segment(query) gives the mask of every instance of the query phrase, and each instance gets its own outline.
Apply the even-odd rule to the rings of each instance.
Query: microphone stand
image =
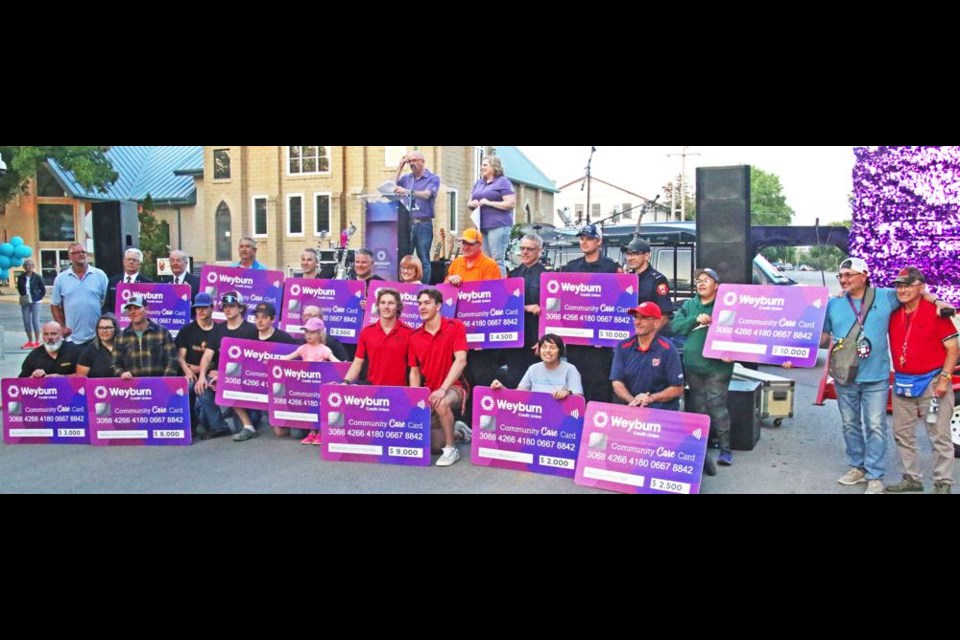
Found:
[[[590,209],[591,191],[591,168],[593,155],[596,150],[596,146],[591,146],[591,151],[586,168],[586,172],[584,184],[586,188],[587,195],[586,200],[586,223],[591,225],[591,213]],[[580,189],[583,190],[583,185]]]

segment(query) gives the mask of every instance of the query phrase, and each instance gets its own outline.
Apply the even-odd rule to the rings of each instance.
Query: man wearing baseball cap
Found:
[[[504,277],[496,261],[492,258],[483,253],[483,236],[480,231],[474,228],[464,230],[459,241],[461,255],[452,262],[448,269],[448,274],[444,282],[458,288],[463,282],[470,282],[501,279]]]
[[[934,493],[947,494],[952,492],[954,460],[954,450],[951,438],[951,422],[954,410],[954,395],[951,378],[960,354],[957,329],[951,320],[940,316],[935,306],[921,297],[926,288],[925,275],[916,267],[908,267],[901,270],[893,284],[902,307],[891,315],[889,333],[895,376],[893,403],[894,436],[904,471],[901,482],[885,486],[886,493],[924,491],[915,432],[919,416],[926,419],[926,428],[932,444],[934,463],[933,467]]]
[[[680,357],[674,345],[668,340],[658,337],[656,326],[663,316],[659,306],[651,302],[645,302],[627,312],[634,318],[635,335],[619,344],[614,350],[613,362],[609,377],[614,394],[628,405],[669,410],[679,410],[679,398],[683,392],[684,380]]]
[[[708,415],[711,420],[711,439],[719,442],[720,452],[717,461],[719,465],[730,466],[733,461],[730,442],[730,419],[727,402],[729,385],[733,371],[733,362],[727,359],[704,358],[703,351],[721,278],[712,268],[701,268],[695,274],[696,297],[687,300],[672,320],[671,327],[676,334],[686,336],[683,357],[685,379],[689,387],[689,404],[686,411]],[[713,475],[715,470],[708,456],[704,469],[708,475]]]
[[[888,333],[891,316],[901,307],[895,289],[870,287],[868,265],[863,259],[853,257],[841,262],[837,276],[844,295],[829,300],[820,347],[856,349],[858,367],[855,380],[842,383],[834,381],[842,423],[847,463],[851,468],[837,480],[842,485],[850,486],[867,483],[866,494],[879,494],[884,492],[885,459],[887,443],[886,411],[891,366]],[[923,293],[924,300],[945,306],[929,293]]]
[[[177,357],[177,351],[173,338],[168,330],[149,320],[145,301],[141,295],[131,295],[124,306],[124,311],[132,323],[115,339],[114,350],[114,374],[127,381],[135,377],[149,377],[178,376],[181,371]]]
[[[581,373],[586,401],[610,402],[612,398],[610,385],[608,381],[615,350],[607,347],[599,347],[576,345],[569,345],[567,349],[568,359]],[[560,271],[567,273],[602,273],[611,274],[624,273],[618,263],[602,255],[603,232],[599,224],[588,224],[580,228],[578,235],[583,256],[566,264]]]
[[[202,292],[196,294],[192,305],[195,319],[178,332],[175,342],[178,354],[178,362],[183,373],[189,383],[190,393],[191,418],[194,434],[202,439],[229,435],[229,430],[216,403],[212,389],[208,389],[202,394],[198,395],[194,387],[200,373],[200,365],[205,349],[211,341],[215,325],[212,316],[213,299],[208,293]]]
[[[625,247],[624,252],[627,267],[626,272],[638,275],[638,301],[649,301],[657,303],[664,315],[664,321],[673,313],[673,304],[669,295],[670,290],[668,281],[666,277],[650,265],[651,247],[644,239],[636,238]]]

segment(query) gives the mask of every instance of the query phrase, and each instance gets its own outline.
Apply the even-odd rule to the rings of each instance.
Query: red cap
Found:
[[[644,302],[638,306],[629,310],[628,314],[632,316],[647,317],[658,319],[662,319],[662,312],[659,306],[652,302]]]

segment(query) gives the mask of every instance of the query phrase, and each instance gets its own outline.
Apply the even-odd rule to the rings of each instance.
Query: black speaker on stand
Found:
[[[711,268],[717,271],[722,283],[733,284],[752,284],[753,247],[750,238],[751,215],[750,206],[750,167],[746,165],[723,167],[700,167],[696,173],[696,198],[697,264],[699,268]]]
[[[94,261],[98,268],[103,270],[109,277],[123,272],[123,255],[128,248],[138,248],[139,238],[138,206],[136,202],[120,201],[112,202],[97,202],[93,204],[92,214],[93,219]]]

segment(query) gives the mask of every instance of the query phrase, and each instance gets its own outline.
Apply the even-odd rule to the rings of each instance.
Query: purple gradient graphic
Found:
[[[116,316],[121,330],[126,329],[130,323],[129,319],[124,312],[124,306],[131,295],[137,294],[142,295],[147,305],[148,318],[168,331],[176,338],[178,331],[191,322],[191,285],[119,283],[117,289]]]
[[[284,274],[280,271],[246,269],[235,267],[224,267],[207,265],[202,268],[200,290],[208,293],[213,297],[214,303],[213,319],[219,322],[226,321],[220,306],[220,296],[229,291],[236,291],[240,293],[246,306],[246,319],[252,323],[255,318],[255,306],[262,302],[270,302],[279,311],[281,306],[284,283]],[[279,326],[279,317],[274,323],[275,327]]]
[[[326,460],[421,466],[428,466],[430,462],[430,415],[429,390],[425,388],[383,387],[370,386],[324,385],[319,388],[322,437],[322,458]]]
[[[504,349],[522,347],[524,343],[524,278],[512,278],[503,280],[493,280],[463,283],[460,287],[456,318],[465,324],[467,339],[471,349],[498,348]]]
[[[399,253],[398,222],[400,214],[400,205],[397,201],[385,202],[368,201],[365,210],[366,219],[365,232],[365,245],[373,254],[374,261],[373,272],[388,281],[396,280],[399,275],[399,261],[401,257]]]
[[[229,338],[222,341],[219,356],[216,401],[218,405],[269,411],[269,404],[268,364],[297,350],[297,345]]]
[[[869,264],[872,286],[888,287],[903,267],[916,266],[925,274],[928,290],[955,306],[960,305],[960,179],[960,146],[875,146],[853,148],[857,161],[853,171],[853,211],[849,245],[850,254],[864,259]]]
[[[699,494],[703,464],[708,442],[710,420],[709,416],[592,402],[587,407],[575,479],[575,484],[624,493],[660,493]]]
[[[585,415],[585,401],[583,397],[571,395],[562,401],[556,401],[551,394],[503,389],[495,391],[487,387],[476,387],[473,391],[473,438],[471,444],[471,461],[473,465],[494,467],[573,478],[579,451],[580,437]]]
[[[338,383],[344,378],[352,363],[313,362],[273,360],[267,368],[268,376],[269,417],[271,426],[304,429],[319,429],[319,388],[321,384]]]
[[[604,274],[544,273],[541,277],[540,321],[539,326],[540,335],[551,333],[561,336],[567,345],[578,345],[612,347],[633,335],[633,320],[626,312],[638,304],[638,277],[631,274]]]
[[[157,446],[190,445],[192,441],[188,390],[186,378],[181,377],[139,378],[128,381],[117,379],[86,379],[86,397],[92,444],[96,446]]]
[[[295,336],[302,336],[302,311],[308,306],[315,305],[321,309],[328,335],[338,338],[341,342],[354,344],[358,341],[359,331],[362,327],[363,313],[361,303],[364,293],[364,283],[359,281],[313,279],[288,279],[285,284],[284,293],[284,304],[281,313],[281,328]]]
[[[51,377],[41,379],[31,378],[3,379],[0,389],[3,401],[3,440],[5,444],[90,444],[84,378]]]
[[[719,288],[704,349],[704,356],[719,359],[723,358],[776,365],[792,362],[795,367],[816,367],[819,345],[829,294],[828,289],[823,287],[733,285],[723,284]]]
[[[402,321],[412,328],[417,329],[422,323],[417,306],[417,295],[419,291],[429,288],[434,288],[440,291],[443,296],[444,303],[441,308],[441,315],[451,319],[456,317],[458,296],[456,288],[449,285],[437,285],[409,284],[394,282],[373,282],[369,293],[370,301],[364,315],[364,327],[374,323],[378,321],[376,303],[377,293],[380,289],[387,288],[395,289],[400,293],[404,308],[400,316]]]

